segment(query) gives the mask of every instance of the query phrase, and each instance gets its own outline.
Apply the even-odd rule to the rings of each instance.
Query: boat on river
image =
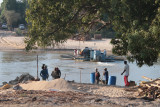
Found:
[[[61,55],[61,58],[66,59],[70,59],[80,61],[85,61],[100,62],[109,62],[120,61],[124,60],[121,56],[121,59],[119,56],[119,58],[116,56],[110,55],[112,56],[107,56],[106,51],[105,49],[102,53],[100,50],[94,50],[90,48],[86,47],[84,48],[86,49],[81,50],[83,51],[75,49],[74,51],[74,55]]]

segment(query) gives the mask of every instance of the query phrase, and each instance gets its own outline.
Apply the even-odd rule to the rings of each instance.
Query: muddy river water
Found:
[[[38,74],[40,73],[42,64],[47,64],[49,73],[50,75],[55,66],[60,68],[62,74],[61,78],[65,78],[67,80],[84,83],[90,83],[90,73],[94,72],[96,67],[99,71],[101,75],[101,78],[103,78],[102,74],[104,68],[108,68],[109,74],[109,75],[114,76],[116,76],[116,85],[124,86],[123,76],[120,75],[123,70],[124,66],[124,65],[123,61],[107,62],[92,62],[84,61],[86,62],[79,61],[62,59],[60,56],[61,55],[67,54],[72,52],[64,51],[46,51],[30,52],[30,53],[23,51],[1,51],[0,54],[0,84],[5,81],[7,82],[14,79],[24,73],[28,73],[34,76],[35,78],[37,75],[37,54],[38,56]],[[136,64],[137,63],[129,63],[130,69],[130,73],[129,80],[132,80],[138,83],[141,81],[147,81],[141,77],[144,76],[154,79],[160,77],[160,62],[158,62],[154,64],[154,66],[149,67],[145,65],[143,67],[139,68]],[[51,76],[49,76],[49,80],[53,80]]]

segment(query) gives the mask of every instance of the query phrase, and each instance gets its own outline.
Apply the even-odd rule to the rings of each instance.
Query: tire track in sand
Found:
[[[6,47],[19,49],[23,49],[25,46],[23,41],[22,40],[18,40],[18,42],[16,39],[19,39],[15,37],[7,37],[9,36],[5,37],[1,36],[0,39],[0,44],[2,47]],[[10,39],[9,40],[9,38],[10,38]],[[13,40],[12,41],[12,39],[13,39]],[[15,39],[15,40],[14,40],[14,39]]]

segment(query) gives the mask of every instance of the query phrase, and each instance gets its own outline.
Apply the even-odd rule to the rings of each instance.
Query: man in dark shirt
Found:
[[[107,68],[104,68],[104,72],[103,72],[105,83],[106,84],[108,84],[108,73]]]

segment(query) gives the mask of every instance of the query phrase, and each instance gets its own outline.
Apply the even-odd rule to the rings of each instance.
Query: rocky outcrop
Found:
[[[36,79],[31,75],[28,73],[27,74],[23,74],[20,76],[15,78],[15,80],[13,80],[9,81],[9,84],[15,85],[19,83],[24,83],[31,80],[32,81]]]

